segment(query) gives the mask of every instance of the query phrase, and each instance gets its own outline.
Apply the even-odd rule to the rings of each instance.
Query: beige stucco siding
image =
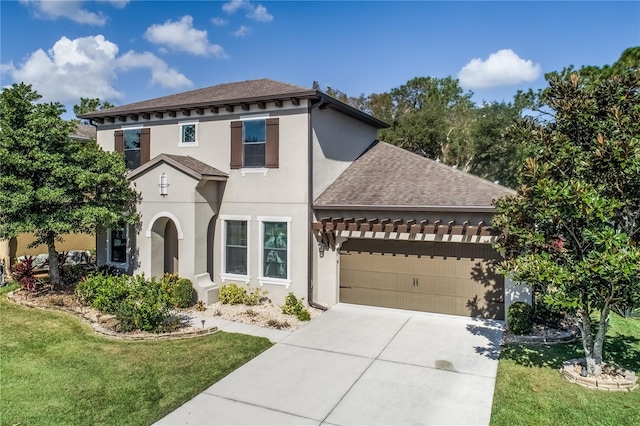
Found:
[[[315,200],[337,177],[377,139],[377,129],[373,126],[356,120],[346,115],[331,109],[325,109],[313,108],[312,113],[313,165],[313,199]]]

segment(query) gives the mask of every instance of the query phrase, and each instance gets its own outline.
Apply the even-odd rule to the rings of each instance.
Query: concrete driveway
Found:
[[[215,384],[161,420],[157,424],[188,424],[211,425],[216,424],[379,425],[434,424],[476,425],[489,424],[503,322],[343,304],[339,304]]]

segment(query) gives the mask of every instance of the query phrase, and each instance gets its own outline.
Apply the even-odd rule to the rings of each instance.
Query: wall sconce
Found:
[[[323,242],[321,241],[318,242],[318,247],[320,259],[324,257],[325,250],[325,246]]]
[[[170,185],[168,182],[168,176],[164,173],[162,173],[159,178],[159,182],[158,187],[159,185],[159,191],[160,195],[164,196],[168,195],[168,188]]]

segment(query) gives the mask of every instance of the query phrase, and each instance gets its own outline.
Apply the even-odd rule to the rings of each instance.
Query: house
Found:
[[[48,253],[48,249],[46,245],[30,246],[35,241],[35,237],[33,233],[24,233],[8,240],[0,240],[0,262],[4,261],[4,264],[11,268],[18,257],[27,255],[34,256]],[[73,250],[89,251],[95,249],[95,237],[91,235],[82,233],[72,234],[64,234],[60,236],[62,241],[56,243],[56,247],[59,252],[66,252]],[[73,133],[69,134],[70,139],[81,141],[90,141],[96,139],[96,130],[94,126],[78,123]]]
[[[104,149],[122,152],[129,171],[127,177],[141,195],[139,210],[142,222],[137,229],[126,227],[110,229],[97,235],[97,261],[151,277],[174,272],[191,279],[201,301],[214,302],[221,285],[229,282],[263,287],[274,302],[281,304],[289,291],[311,303],[332,304],[340,301],[477,316],[504,318],[505,300],[522,296],[496,272],[493,263],[497,256],[489,244],[497,237],[491,226],[492,199],[513,193],[507,189],[376,140],[377,131],[387,124],[315,90],[266,79],[218,85],[81,115],[97,125],[97,143]]]

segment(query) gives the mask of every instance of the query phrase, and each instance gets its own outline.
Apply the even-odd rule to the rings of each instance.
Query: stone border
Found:
[[[29,303],[28,299],[21,300],[14,295],[14,291],[7,293],[7,298],[17,304],[28,308],[32,308],[55,311],[73,315],[93,328],[95,332],[106,337],[122,340],[133,341],[177,340],[197,337],[209,335],[217,333],[220,330],[216,327],[211,327],[191,331],[162,333],[155,334],[142,332],[133,334],[120,333],[103,327],[99,324],[92,321],[75,311],[54,306],[47,307],[38,305],[33,303]]]
[[[578,333],[574,330],[561,330],[559,335],[553,336],[523,335],[522,336],[511,333],[503,338],[502,344],[551,344],[570,343],[575,342],[578,338]]]
[[[578,366],[583,367],[586,365],[583,359],[572,359],[565,361],[560,369],[562,376],[571,382],[590,389],[595,389],[605,391],[632,391],[639,388],[637,375],[633,372],[613,364],[606,364],[615,368],[615,372],[623,378],[606,378],[584,377],[576,371]]]

